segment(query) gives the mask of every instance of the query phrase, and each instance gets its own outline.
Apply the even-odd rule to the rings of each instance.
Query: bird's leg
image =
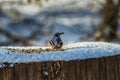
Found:
[[[50,41],[49,43],[52,49],[56,49],[55,48],[54,44]]]

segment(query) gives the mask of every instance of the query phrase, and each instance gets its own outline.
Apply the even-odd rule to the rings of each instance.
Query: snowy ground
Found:
[[[101,7],[97,1],[95,0],[91,2],[92,1],[86,0],[80,0],[82,1],[76,0],[67,0],[63,1],[59,0],[53,1],[55,0],[43,0],[43,6],[39,6],[34,4],[24,4],[26,5],[16,4],[9,5],[6,3],[7,4],[2,4],[2,11],[4,12],[4,16],[0,16],[0,29],[7,31],[14,36],[21,37],[29,37],[32,33],[33,32],[39,29],[43,33],[50,33],[49,35],[47,34],[39,34],[39,36],[33,40],[32,40],[28,42],[33,44],[31,45],[37,45],[42,46],[47,45],[46,42],[51,39],[52,35],[56,32],[65,32],[65,33],[62,37],[62,38],[65,43],[69,43],[79,41],[86,37],[93,32],[96,27],[93,26],[98,26],[101,20],[101,15],[99,11],[100,11]],[[1,44],[3,42],[11,41],[10,40],[6,35],[2,34],[0,36],[0,40]],[[46,19],[46,21],[44,27],[39,25],[41,24],[44,19]],[[27,23],[29,21],[28,19],[32,20],[31,22]],[[98,0],[101,1],[104,3],[104,0]],[[55,13],[55,15],[53,15],[51,14]],[[23,19],[27,19],[26,21]],[[11,44],[9,45],[14,45],[12,44]],[[17,44],[15,45],[20,45],[18,44]],[[17,18],[16,16],[17,14]],[[47,16],[47,20],[46,18]],[[73,36],[75,37],[72,37]]]
[[[18,49],[36,49],[40,48],[45,49],[49,47],[1,47],[0,50],[0,66],[3,67],[5,62],[13,64],[16,63],[25,63],[34,62],[51,61],[57,61],[61,60],[65,61],[76,60],[80,60],[92,58],[97,58],[109,56],[118,55],[120,54],[120,45],[110,43],[98,42],[76,42],[78,43],[74,43],[66,45],[63,47],[67,50],[61,51],[54,51],[37,53],[33,53],[31,54],[32,53],[18,52],[13,52],[9,50],[5,49],[7,48]]]
[[[72,41],[77,42],[75,41],[80,41],[81,39],[86,37],[88,35],[86,34],[91,34],[94,30],[95,27],[92,26],[97,26],[100,22],[101,21],[101,17],[100,13],[96,11],[92,11],[91,9],[83,8],[84,9],[74,8],[69,9],[65,8],[57,7],[51,10],[52,9],[42,9],[41,11],[39,10],[40,8],[34,5],[24,6],[20,6],[18,7],[14,5],[14,6],[10,8],[13,9],[17,8],[18,12],[19,12],[25,16],[24,18],[32,20],[32,22],[28,23],[24,20],[19,22],[14,25],[11,24],[14,24],[14,18],[6,17],[0,17],[0,29],[7,31],[14,36],[23,37],[29,37],[34,31],[39,29],[44,33],[49,33],[51,34],[39,34],[38,38],[32,41],[29,42],[33,44],[33,45],[37,45],[41,46],[46,45],[47,40],[50,40],[52,36],[55,32],[65,32],[65,33],[62,37],[63,41],[66,43],[70,43]],[[44,27],[43,26],[39,26],[41,21],[49,15],[54,14],[52,13],[56,13],[56,16],[52,16],[47,18]],[[4,35],[0,35],[0,42],[6,42],[10,40]],[[9,9],[5,7],[4,10],[4,11],[6,14],[6,16],[8,12],[10,15],[10,9]],[[12,15],[13,15],[12,11],[11,14]],[[75,37],[70,37],[73,36]],[[53,32],[51,33],[49,32]],[[34,8],[36,9],[33,9]]]
[[[89,41],[93,39],[93,34],[96,30],[97,27],[99,27],[99,25],[102,19],[102,16],[100,12],[102,7],[100,3],[105,3],[105,0],[92,0],[94,1],[86,0],[80,0],[82,1],[76,0],[67,0],[63,1],[59,0],[56,0],[56,2],[53,0],[46,0],[44,1],[48,3],[43,3],[43,6],[39,6],[34,4],[27,4],[23,5],[19,4],[10,5],[6,4],[2,4],[2,8],[4,13],[4,16],[0,16],[0,29],[7,31],[12,35],[16,37],[30,37],[33,32],[37,30],[41,30],[39,31],[43,33],[42,34],[38,34],[33,40],[27,41],[33,45],[43,46],[48,44],[45,42],[48,42],[51,38],[55,32],[65,32],[65,33],[62,37],[62,38],[66,45],[67,44],[72,42],[83,41],[81,40],[88,41]],[[6,35],[2,34],[0,34],[0,43],[5,42],[9,42],[10,40]],[[45,21],[43,26],[40,26],[42,22],[45,18]],[[118,27],[118,35],[120,35],[120,27]],[[11,45],[21,45],[18,43],[14,44],[8,44]],[[51,15],[54,13],[56,15]],[[17,18],[15,17],[17,14]],[[15,21],[19,20],[18,21],[18,22]],[[47,34],[48,33],[50,34]]]

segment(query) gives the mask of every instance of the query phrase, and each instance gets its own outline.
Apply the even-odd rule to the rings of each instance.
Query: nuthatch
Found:
[[[64,32],[58,32],[56,33],[55,33],[52,39],[52,40],[49,41],[50,45],[52,48],[53,49],[61,49],[63,45],[63,41],[61,40],[60,35],[64,34]]]

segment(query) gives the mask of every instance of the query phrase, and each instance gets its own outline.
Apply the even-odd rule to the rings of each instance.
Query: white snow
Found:
[[[1,63],[0,64],[0,68],[5,67],[5,64]]]
[[[6,47],[1,47],[0,52],[0,67],[4,66],[3,65],[2,63],[8,62],[6,63],[13,63],[9,66],[13,66],[14,63],[25,63],[34,62],[51,61],[57,61],[61,60],[65,61],[74,60],[80,60],[92,58],[98,58],[108,56],[119,55],[120,53],[120,45],[110,43],[98,42],[76,42],[78,43],[73,43],[65,46],[63,47],[68,49],[64,51],[53,51],[49,52],[33,53],[27,53],[17,52],[13,52],[9,50],[5,49]],[[18,49],[18,48],[21,49],[35,49],[40,48],[42,47],[7,47],[7,48]],[[45,47],[43,47],[44,50],[45,48]],[[47,48],[48,48],[47,46],[46,49]]]
[[[39,12],[40,8],[40,7],[36,5],[21,5],[23,6],[19,6],[18,11],[22,13],[22,14],[29,15],[35,15],[39,13],[40,11]]]
[[[38,14],[40,11],[40,7],[36,5],[33,4],[29,5],[31,4],[27,5],[28,4],[24,5],[20,5],[16,4],[11,5],[5,4],[2,6],[4,12],[8,11],[9,10],[15,10],[26,16],[32,16]]]
[[[47,0],[42,0],[39,5],[34,4],[24,4],[26,5],[22,4],[23,5],[17,4],[12,4],[12,5],[8,3],[3,3],[2,6],[3,11],[5,11],[5,12],[10,10],[12,10],[10,9],[15,10],[21,13],[26,16],[32,16],[37,14],[42,11],[46,9],[54,9],[56,7],[60,7],[65,9],[65,8],[69,9],[72,8],[76,9],[77,8],[85,8],[89,9],[88,8],[93,11],[98,11],[102,7],[100,3],[103,3],[104,5],[105,1],[103,0],[96,0],[98,1],[94,0],[93,1],[87,0],[80,0],[82,1],[76,0],[55,0],[57,1],[51,0],[49,0],[45,1]],[[2,1],[0,0],[0,2],[4,2],[8,1],[11,2],[8,0],[4,1],[4,0]],[[18,2],[20,0],[11,0],[14,1]],[[22,1],[24,2],[26,3],[26,1]]]
[[[14,64],[12,63],[11,62],[10,67],[14,67]]]

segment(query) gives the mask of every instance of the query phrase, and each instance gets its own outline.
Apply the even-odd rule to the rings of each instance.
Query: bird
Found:
[[[53,37],[49,42],[50,45],[52,49],[61,49],[63,45],[63,42],[61,38],[60,39],[60,35],[64,34],[64,32],[56,32]]]

